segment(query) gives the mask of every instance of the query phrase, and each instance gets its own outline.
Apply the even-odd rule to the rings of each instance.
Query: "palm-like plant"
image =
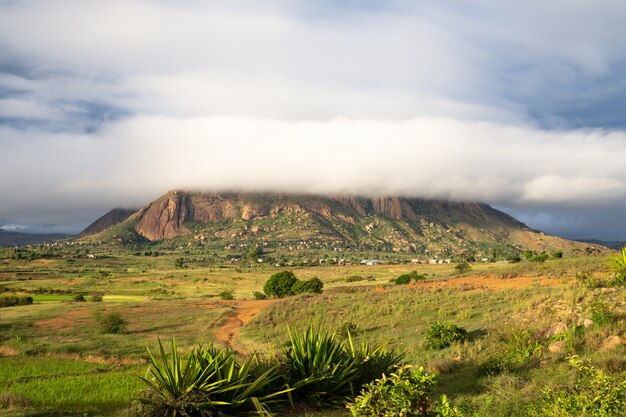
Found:
[[[610,268],[615,272],[615,276],[612,281],[612,285],[617,286],[626,285],[626,245],[621,248],[619,253],[610,257],[607,263]]]
[[[269,405],[275,405],[286,400],[283,395],[290,390],[286,389],[276,366],[260,367],[254,366],[260,362],[255,355],[241,364],[237,363],[235,354],[229,349],[220,350],[211,345],[205,348],[201,346],[191,351],[183,362],[173,339],[169,356],[159,340],[159,354],[157,358],[149,350],[150,364],[147,376],[143,380],[148,387],[139,396],[140,415],[160,417],[193,417],[260,415],[269,415]]]

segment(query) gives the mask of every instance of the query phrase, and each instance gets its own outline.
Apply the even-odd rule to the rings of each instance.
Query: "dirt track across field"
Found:
[[[242,328],[263,309],[277,301],[275,300],[240,300],[232,303],[233,310],[225,314],[220,321],[218,326],[214,328],[212,332],[217,342],[229,347],[242,356],[246,356],[249,352],[237,345],[236,340],[240,333]]]

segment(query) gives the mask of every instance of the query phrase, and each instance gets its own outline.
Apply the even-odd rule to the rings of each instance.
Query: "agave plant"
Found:
[[[285,363],[291,387],[295,389],[294,395],[299,398],[317,406],[342,406],[348,397],[354,394],[353,383],[358,374],[359,361],[349,351],[345,345],[332,334],[324,334],[309,327],[303,335],[289,331],[289,341],[284,350]]]
[[[139,414],[144,416],[167,417],[269,415],[269,406],[278,404],[285,401],[285,395],[290,389],[279,389],[285,386],[275,366],[257,367],[259,360],[255,355],[241,364],[237,363],[235,353],[228,349],[220,350],[211,345],[207,347],[196,347],[183,361],[173,339],[170,354],[166,353],[159,339],[159,354],[156,358],[149,349],[150,365],[147,376],[142,379],[147,386],[139,396]]]
[[[616,273],[615,282],[624,284],[626,280],[626,246],[623,246],[621,249],[619,254],[613,255],[609,258],[608,262],[608,266]]]

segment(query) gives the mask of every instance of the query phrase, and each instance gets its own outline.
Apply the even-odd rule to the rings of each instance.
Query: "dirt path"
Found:
[[[231,303],[234,308],[231,312],[226,314],[221,318],[220,323],[212,332],[217,342],[231,348],[240,355],[245,356],[249,353],[244,349],[236,344],[236,340],[241,332],[241,328],[245,325],[263,309],[277,301],[275,300],[241,300]]]

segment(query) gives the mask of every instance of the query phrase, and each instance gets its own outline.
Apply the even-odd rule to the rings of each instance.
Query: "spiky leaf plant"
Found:
[[[159,353],[156,357],[149,350],[150,366],[147,376],[142,379],[147,386],[140,395],[138,401],[139,405],[138,414],[142,416],[167,417],[195,417],[258,415],[269,415],[269,406],[278,404],[285,401],[284,394],[290,390],[281,388],[284,384],[275,366],[257,367],[259,360],[255,355],[241,364],[237,363],[235,354],[229,349],[220,350],[211,345],[207,347],[197,347],[183,360],[173,339],[169,356],[159,339]]]

